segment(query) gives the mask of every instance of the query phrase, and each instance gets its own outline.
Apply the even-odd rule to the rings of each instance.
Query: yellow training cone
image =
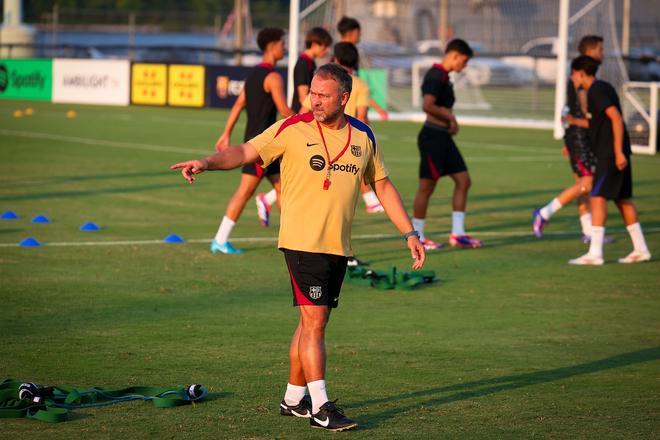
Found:
[[[67,110],[66,117],[69,118],[75,118],[77,115],[75,111],[73,110],[69,110],[68,112]]]
[[[34,114],[34,110],[31,108],[26,108],[24,112],[24,113],[26,116],[30,116]]]
[[[16,110],[13,114],[14,117],[19,118],[23,116],[23,112],[20,110]]]

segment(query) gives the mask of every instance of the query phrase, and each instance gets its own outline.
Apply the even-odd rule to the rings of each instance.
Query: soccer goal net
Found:
[[[631,140],[633,152],[645,154],[656,154],[658,147],[658,120],[660,116],[658,112],[658,91],[660,83],[656,82],[628,82],[623,85],[623,95],[622,102],[624,117]]]

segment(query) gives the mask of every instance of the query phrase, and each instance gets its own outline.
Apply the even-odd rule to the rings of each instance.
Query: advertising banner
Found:
[[[0,59],[0,99],[39,100],[50,101],[52,88],[52,61],[44,59]]]
[[[99,60],[77,59],[53,59],[53,102],[93,104],[120,105],[124,106],[129,104],[130,74],[130,63],[126,60]]]
[[[132,65],[131,86],[131,101],[133,104],[156,105],[167,105],[167,65],[163,64],[148,64],[136,63]]]
[[[244,81],[253,69],[253,67],[223,66],[207,66],[206,73],[207,76],[208,106],[213,107],[228,108],[232,107],[243,87]],[[286,86],[286,68],[276,68],[275,70],[281,75]]]
[[[205,67],[201,65],[178,65],[174,64],[169,66],[168,81],[168,104],[172,106],[201,107],[205,105]]]

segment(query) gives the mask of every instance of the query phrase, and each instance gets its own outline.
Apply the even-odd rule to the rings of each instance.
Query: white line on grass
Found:
[[[125,246],[161,244],[168,244],[161,240],[125,240],[123,241],[74,242],[47,242],[43,245],[52,246],[66,247],[79,246]],[[474,236],[497,237],[523,237],[531,238],[533,234],[528,230],[521,230],[517,231],[473,231]],[[275,242],[279,239],[275,236],[268,237],[242,237],[232,238],[232,242],[239,243]],[[395,239],[400,237],[399,235],[389,234],[362,234],[351,237],[356,240]],[[547,231],[543,235],[554,236],[579,236],[581,231],[575,230],[569,231]],[[197,238],[184,240],[188,243],[210,243],[211,238]],[[19,247],[19,244],[13,243],[0,243],[0,247]],[[660,228],[643,228],[646,233],[660,232]],[[622,233],[627,232],[623,229],[607,230],[612,233]]]
[[[50,133],[21,131],[17,130],[0,129],[0,134],[30,138],[50,140],[88,145],[137,150],[201,155],[207,155],[213,152],[211,149],[205,150],[201,150],[162,145],[114,141],[54,134]],[[493,156],[466,156],[466,160],[473,162],[511,162],[562,161],[567,160],[559,155],[547,156],[528,155],[530,156],[511,156],[507,157]],[[418,163],[418,158],[392,158],[387,161],[392,163]]]
[[[212,153],[212,149],[202,150],[193,149],[171,146],[123,142],[80,137],[38,132],[33,132],[14,130],[0,129],[0,134],[11,136],[16,136],[29,138],[50,140],[88,145],[127,149],[188,154],[207,155]]]

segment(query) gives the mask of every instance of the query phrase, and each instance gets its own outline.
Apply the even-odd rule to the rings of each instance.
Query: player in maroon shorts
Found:
[[[532,217],[532,227],[535,237],[541,238],[544,230],[552,215],[564,206],[577,199],[579,213],[582,230],[582,239],[584,243],[589,243],[591,236],[591,224],[592,220],[589,204],[589,192],[591,191],[596,164],[596,159],[589,144],[587,110],[587,91],[580,89],[576,89],[570,78],[567,85],[567,104],[569,112],[563,119],[567,126],[564,138],[570,165],[575,175],[575,183],[566,189],[542,208],[534,210]],[[589,56],[601,62],[603,58],[603,38],[595,35],[587,35],[582,38],[578,46],[579,54]],[[613,241],[610,237],[605,237],[605,243]]]

